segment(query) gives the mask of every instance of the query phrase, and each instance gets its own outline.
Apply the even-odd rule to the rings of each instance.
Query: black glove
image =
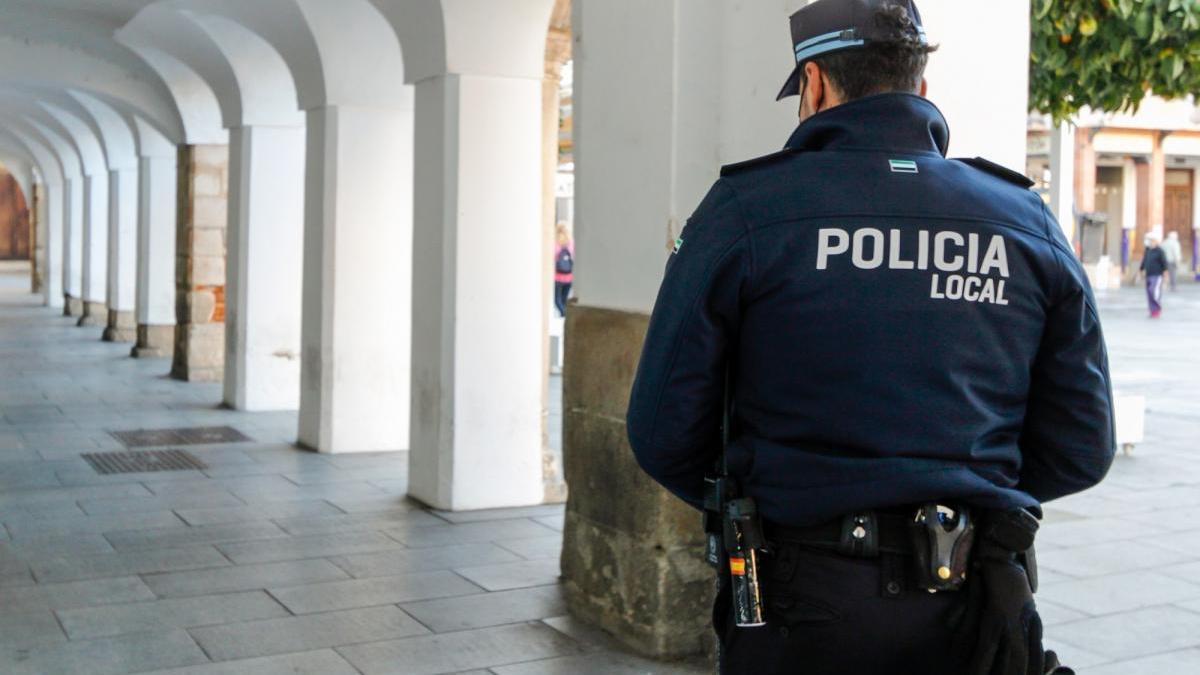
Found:
[[[968,671],[972,675],[1043,675],[1045,671],[1041,624],[1026,571],[1013,554],[988,541],[982,541],[976,550],[975,577],[968,603],[968,616],[975,617],[974,649],[970,657]]]

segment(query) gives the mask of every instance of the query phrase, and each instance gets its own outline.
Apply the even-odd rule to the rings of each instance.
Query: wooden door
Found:
[[[1194,171],[1190,169],[1171,169],[1167,171],[1165,184],[1163,234],[1165,238],[1170,232],[1177,232],[1181,246],[1183,259],[1190,260],[1192,251],[1193,225],[1193,204],[1194,192],[1193,183]]]
[[[26,260],[30,258],[30,239],[29,214],[24,197],[14,177],[6,171],[0,174],[0,261],[13,259]]]

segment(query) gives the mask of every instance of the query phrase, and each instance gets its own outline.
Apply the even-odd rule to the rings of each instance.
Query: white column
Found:
[[[1122,227],[1121,258],[1123,271],[1129,265],[1132,245],[1137,228],[1138,190],[1136,165],[1133,159],[1127,158],[1124,163],[1122,175],[1123,190],[1122,195]]]
[[[409,494],[431,505],[456,510],[541,503],[544,494],[541,461],[542,322],[541,311],[541,80],[450,74],[417,83],[417,169],[414,268],[413,409]]]
[[[304,231],[304,203],[299,197],[304,191],[305,127],[248,126],[230,129],[229,201],[224,396],[225,404],[240,410],[282,410],[298,408],[300,396],[301,293]]]
[[[64,234],[63,241],[63,275],[62,280],[65,292],[73,301],[68,308],[72,316],[78,316],[82,308],[82,277],[84,202],[84,182],[82,176],[76,176],[65,179],[62,194]]]
[[[107,275],[109,201],[107,172],[84,176],[84,210],[82,252],[82,284],[83,314],[79,322],[79,326],[102,326],[106,323]]]
[[[405,449],[408,443],[411,302],[413,110],[345,106],[327,106],[307,110],[301,378],[299,442],[322,452],[344,452]]]
[[[105,339],[113,341],[132,341],[136,336],[137,228],[138,224],[139,174],[137,167],[110,169],[108,177],[109,189],[108,243],[107,260],[107,285],[106,300],[109,313]]]
[[[1051,175],[1050,208],[1069,240],[1073,239],[1075,231],[1074,213],[1075,209],[1074,189],[1075,165],[1075,127],[1065,122],[1055,128],[1051,134],[1050,165]]]
[[[177,157],[172,154],[160,156],[144,156],[139,158],[136,303],[136,317],[138,325],[138,344],[134,351],[135,356],[170,356],[175,322],[175,296]]]
[[[44,254],[45,260],[42,272],[43,284],[43,293],[46,305],[52,308],[62,308],[64,303],[62,266],[63,262],[63,241],[64,221],[63,184],[46,182],[41,187],[39,206],[40,210],[39,219],[45,226]]]

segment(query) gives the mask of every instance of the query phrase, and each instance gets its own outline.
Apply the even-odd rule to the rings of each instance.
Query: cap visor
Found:
[[[800,81],[802,70],[802,65],[798,64],[795,68],[779,93],[776,100],[778,101],[788,97],[799,95],[800,91]]]

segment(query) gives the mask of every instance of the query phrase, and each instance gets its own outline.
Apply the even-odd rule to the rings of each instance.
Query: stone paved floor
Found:
[[[427,511],[405,500],[407,456],[403,453],[327,456],[293,449],[296,413],[241,413],[218,408],[219,386],[176,382],[165,377],[167,362],[128,358],[129,346],[102,343],[97,329],[80,329],[27,295],[27,271],[0,261],[0,673],[40,675],[163,672],[202,675],[307,673],[312,675],[469,673],[473,675],[690,674],[702,669],[650,663],[622,653],[603,636],[567,618],[557,584],[563,510],[558,506],[454,514]],[[231,425],[255,442],[188,447],[209,470],[99,476],[79,455],[122,448],[108,430]]]
[[[101,343],[97,334],[36,305],[21,269],[0,262],[0,651],[0,673],[51,675],[156,672],[208,674],[471,673],[475,675],[700,674],[700,665],[650,664],[622,653],[602,636],[567,618],[555,581],[563,510],[552,507],[454,514],[426,511],[404,500],[406,458],[401,454],[322,456],[293,449],[295,413],[241,413],[220,409],[218,386],[175,382],[164,377],[166,362],[130,360],[127,346]],[[1041,540],[1043,590],[1039,596],[1052,644],[1085,675],[1190,674],[1200,672],[1200,390],[1200,286],[1192,285],[1169,297],[1165,319],[1148,321],[1138,291],[1129,289],[1101,298],[1117,387],[1148,398],[1147,436],[1097,490],[1050,505]],[[210,466],[209,470],[100,476],[81,459],[80,453],[122,449],[107,431],[230,424],[255,442],[189,447]]]

